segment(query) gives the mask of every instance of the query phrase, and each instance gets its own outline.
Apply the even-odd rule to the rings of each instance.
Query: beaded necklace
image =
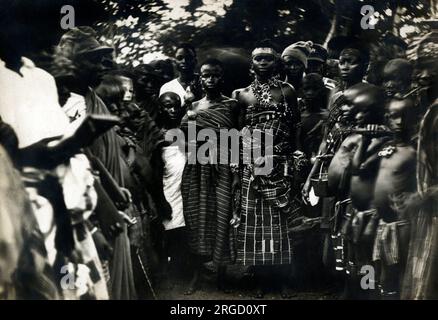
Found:
[[[268,110],[272,110],[276,113],[271,117],[288,117],[290,110],[288,105],[285,100],[283,103],[275,103],[272,96],[271,88],[280,88],[284,99],[284,96],[283,90],[281,86],[281,82],[278,78],[278,76],[274,76],[265,83],[260,83],[260,81],[256,79],[252,82],[250,86],[253,93],[258,103],[252,107],[253,111],[251,116],[252,122],[254,119],[254,113],[263,112]]]
[[[257,79],[256,79],[252,82],[250,86],[254,95],[261,106],[269,106],[274,104],[274,101],[272,97],[271,88],[272,87],[276,88],[281,86],[281,83],[277,77],[271,77],[266,83],[262,83]]]

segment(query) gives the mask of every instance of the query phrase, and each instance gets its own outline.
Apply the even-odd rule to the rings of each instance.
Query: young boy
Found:
[[[372,205],[376,165],[375,153],[379,150],[389,131],[382,125],[384,120],[384,93],[380,88],[367,84],[359,84],[353,87],[359,87],[362,91],[357,94],[352,101],[352,113],[355,125],[352,129],[352,133],[345,139],[332,162],[331,167],[338,165],[339,194],[341,198],[348,196],[352,206],[345,210],[345,220],[342,230],[344,243],[348,243],[345,251],[349,256],[344,256],[344,260],[348,260],[345,298],[363,298],[367,295],[360,295],[359,286],[358,276],[362,266],[371,263],[372,243],[364,241],[363,236],[364,229],[374,212]],[[336,159],[344,159],[337,162]],[[334,176],[330,174],[329,179]]]
[[[387,114],[387,122],[395,137],[378,153],[380,160],[374,191],[374,204],[380,217],[373,253],[373,259],[380,268],[380,282],[382,298],[387,299],[398,298],[400,285],[404,269],[409,242],[409,224],[404,213],[404,207],[407,197],[416,190],[416,149],[412,142],[412,136],[416,123],[413,119],[414,104],[412,100],[400,100],[396,99],[389,102]]]
[[[351,121],[356,126],[347,130],[348,135],[342,142],[340,146],[335,153],[328,170],[329,187],[336,193],[338,198],[342,200],[349,196],[350,188],[350,180],[351,168],[353,157],[362,139],[362,135],[354,132],[355,129],[364,127],[369,124],[382,124],[383,120],[383,110],[384,106],[383,93],[378,87],[365,83],[361,83],[353,86],[344,92],[345,102],[343,117],[347,120]]]

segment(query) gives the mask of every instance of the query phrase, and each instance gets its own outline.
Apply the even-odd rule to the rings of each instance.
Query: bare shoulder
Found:
[[[298,113],[297,95],[295,90],[293,86],[285,82],[281,82],[281,88],[282,94],[289,105]]]
[[[359,144],[359,143],[362,139],[362,135],[358,134],[351,134],[345,138],[342,144],[343,146],[348,148],[352,148]]]
[[[295,89],[294,88],[291,84],[287,83],[288,82],[281,81],[281,85],[280,83],[282,89],[285,94],[291,94],[295,95],[296,93]]]
[[[237,89],[232,92],[232,94],[231,98],[239,102],[243,101],[247,97],[250,92],[250,87],[247,87],[243,88]]]
[[[370,143],[367,149],[368,150],[376,150],[376,152],[380,151],[381,147],[382,146],[384,145],[386,141],[385,137],[375,137],[373,138],[372,138]]]
[[[223,96],[223,98],[222,103],[227,106],[231,109],[235,109],[238,105],[238,101],[236,99],[225,96]]]
[[[192,110],[196,110],[199,106],[199,103],[200,105],[202,99],[200,100],[199,100],[192,102],[191,107]]]
[[[240,88],[242,89],[236,89],[232,92],[231,97],[231,98],[236,100],[237,101],[239,97],[241,92],[244,89]]]

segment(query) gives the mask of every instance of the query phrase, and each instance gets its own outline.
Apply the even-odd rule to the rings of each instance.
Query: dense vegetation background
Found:
[[[377,41],[383,34],[390,32],[411,44],[430,30],[420,22],[432,17],[436,11],[436,4],[434,0],[378,0],[371,1],[353,0],[181,0],[160,0],[152,1],[130,0],[102,0],[100,3],[108,17],[96,24],[102,36],[118,49],[118,62],[125,64],[135,64],[149,60],[161,53],[170,55],[176,43],[183,41],[190,41],[200,49],[214,47],[235,47],[250,49],[257,39],[268,38],[274,39],[281,48],[299,40],[309,40],[324,44],[333,36],[357,34],[370,41]],[[362,30],[360,26],[361,15],[360,10],[364,4],[371,4],[375,10],[374,17],[375,29]]]
[[[274,39],[281,48],[299,40],[310,40],[323,44],[334,36],[355,34],[360,36],[366,41],[377,43],[385,33],[389,32],[406,41],[411,47],[430,31],[430,26],[421,22],[438,16],[437,0],[251,0],[30,0],[33,4],[26,17],[22,17],[24,26],[29,19],[36,19],[48,32],[40,37],[41,47],[53,39],[58,40],[63,31],[60,26],[60,8],[65,4],[74,5],[76,25],[92,25],[98,30],[102,40],[115,47],[119,63],[126,66],[135,65],[163,55],[170,55],[176,43],[190,41],[201,50],[213,47],[236,47],[249,50],[257,39],[268,38]],[[375,29],[362,30],[360,26],[361,15],[360,8],[367,3],[375,8],[373,19]],[[13,0],[1,0],[7,2]]]

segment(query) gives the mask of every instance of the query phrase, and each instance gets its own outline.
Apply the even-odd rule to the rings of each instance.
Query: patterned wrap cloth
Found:
[[[373,252],[373,261],[381,260],[383,262],[387,265],[392,265],[396,264],[400,262],[400,242],[399,229],[403,227],[409,227],[410,224],[409,221],[403,220],[387,223],[382,220],[380,220],[376,235]]]
[[[293,114],[285,102],[284,102],[279,104],[274,104],[261,106],[257,104],[248,106],[246,117],[246,125],[242,130],[244,137],[251,136],[245,134],[245,130],[254,133],[258,130],[265,134],[273,134],[273,170],[267,175],[254,176],[254,163],[244,165],[242,175],[241,210],[241,223],[237,231],[237,263],[244,265],[265,265],[288,264],[292,263],[292,240],[288,232],[288,220],[292,201],[291,190],[292,180],[289,176],[285,176],[285,169],[288,165],[288,160],[291,156],[292,146],[291,128],[298,126],[299,122],[299,114]],[[243,139],[243,147],[249,150],[253,149],[254,138]]]
[[[226,154],[213,139],[208,142],[219,149],[210,149],[209,160],[216,160],[203,165],[197,161],[196,164],[186,163],[183,174],[181,192],[182,192],[184,216],[189,237],[189,246],[192,252],[198,255],[213,259],[215,265],[223,265],[232,263],[235,259],[234,236],[230,221],[232,217],[232,195],[231,191],[232,173],[229,165],[221,159]],[[196,120],[191,122],[186,116],[182,121],[182,129],[185,130],[192,125],[199,129],[212,129],[218,137],[219,130],[233,128],[235,125],[232,119],[231,108],[229,104],[233,100],[229,99],[217,104],[206,110],[197,111]],[[196,144],[196,154],[204,143],[188,142]]]

